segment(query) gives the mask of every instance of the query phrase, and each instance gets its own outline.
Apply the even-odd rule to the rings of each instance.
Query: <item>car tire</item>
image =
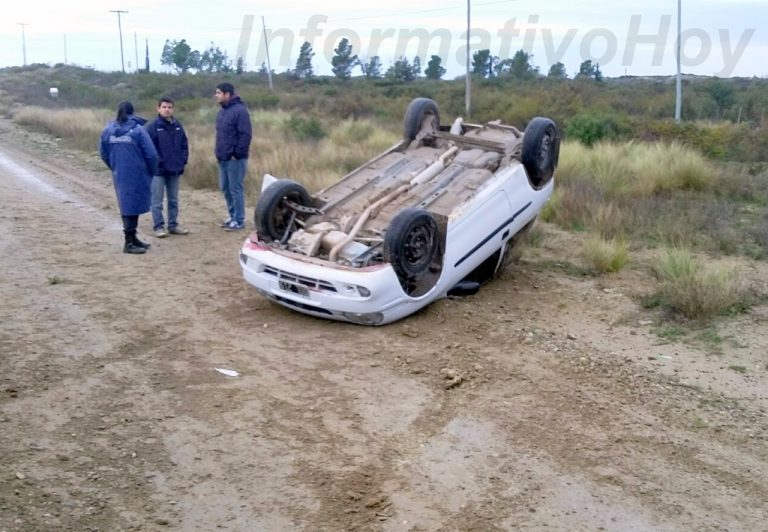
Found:
[[[292,221],[295,212],[283,202],[287,199],[300,205],[307,206],[311,204],[310,196],[302,185],[291,180],[283,179],[270,184],[262,193],[255,208],[254,221],[259,239],[265,242],[278,241],[286,241],[294,229]]]
[[[392,265],[399,278],[403,280],[413,280],[426,272],[433,263],[438,253],[440,246],[437,221],[429,212],[418,208],[407,208],[396,215],[392,220],[385,235],[383,247],[384,260]]]
[[[425,118],[430,117],[432,118],[430,125],[434,132],[438,132],[440,125],[439,110],[437,104],[432,99],[426,98],[416,98],[410,102],[405,113],[404,122],[404,138],[409,141],[413,141],[422,129]]]
[[[521,160],[528,174],[531,183],[535,188],[539,188],[547,184],[553,175],[559,159],[560,137],[557,127],[550,118],[536,117],[527,125],[523,138]]]

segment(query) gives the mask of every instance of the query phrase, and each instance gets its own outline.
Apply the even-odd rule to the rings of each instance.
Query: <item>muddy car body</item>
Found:
[[[471,125],[458,118],[450,128],[440,127],[438,106],[430,99],[416,98],[405,113],[404,140],[316,194],[310,195],[300,183],[266,176],[255,212],[256,230],[245,240],[239,257],[245,280],[267,297],[290,308],[314,316],[371,325],[385,324],[399,319],[450,293],[471,292],[501,270],[509,260],[514,246],[530,227],[552,192],[560,139],[555,123],[543,117],[531,120],[524,132],[498,121]]]

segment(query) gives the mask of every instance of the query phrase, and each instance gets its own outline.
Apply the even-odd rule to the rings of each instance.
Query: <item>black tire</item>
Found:
[[[413,280],[427,271],[435,259],[440,246],[438,226],[433,216],[427,211],[416,208],[407,208],[396,215],[390,224],[385,235],[383,248],[384,260],[392,265],[401,280]]]
[[[288,199],[300,205],[307,206],[311,204],[310,196],[302,185],[291,180],[283,179],[270,184],[262,193],[255,208],[254,221],[259,239],[266,242],[287,240],[296,226],[291,222],[297,213],[285,204],[284,200]]]
[[[551,119],[536,116],[526,127],[523,139],[521,160],[534,187],[539,188],[547,184],[553,175],[559,159],[560,137],[557,127]]]
[[[416,98],[410,102],[405,113],[404,122],[404,138],[409,141],[413,141],[421,129],[424,122],[425,117],[430,116],[432,120],[431,126],[435,132],[439,130],[440,124],[439,112],[437,104],[431,99],[427,98]]]

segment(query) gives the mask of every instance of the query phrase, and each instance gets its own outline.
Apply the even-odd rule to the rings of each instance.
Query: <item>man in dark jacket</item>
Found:
[[[245,214],[244,179],[247,167],[252,131],[249,113],[236,93],[233,85],[225,82],[218,85],[215,91],[215,97],[221,108],[218,113],[216,123],[216,134],[215,155],[218,162],[220,182],[220,188],[224,196],[229,217],[219,225],[229,231],[235,231],[245,228]]]
[[[174,103],[170,98],[164,97],[158,103],[158,117],[146,127],[159,156],[158,172],[153,178],[152,185],[151,212],[153,220],[154,235],[160,239],[169,235],[185,235],[189,232],[180,226],[177,221],[179,208],[179,190],[180,178],[187,163],[189,154],[187,137],[181,123],[173,117]],[[165,222],[163,216],[163,198],[167,191],[168,230],[166,233]]]

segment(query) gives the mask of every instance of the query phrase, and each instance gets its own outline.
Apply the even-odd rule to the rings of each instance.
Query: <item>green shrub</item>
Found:
[[[286,124],[288,129],[298,140],[319,140],[325,137],[327,134],[319,120],[313,117],[307,118],[303,118],[293,114]]]
[[[746,308],[749,304],[745,293],[738,280],[737,272],[732,268],[712,266],[705,268],[686,249],[670,249],[663,255],[654,268],[654,272],[660,282],[658,293],[659,299],[666,307],[691,319],[706,319],[737,310]]]
[[[603,140],[614,140],[620,138],[629,132],[630,128],[626,121],[619,118],[614,114],[592,113],[584,113],[573,116],[566,122],[565,131],[566,136],[572,140],[577,140],[590,147],[597,142]]]
[[[582,250],[582,257],[590,268],[597,274],[617,272],[622,269],[627,263],[629,259],[629,249],[627,243],[620,239],[605,239],[599,236],[592,236],[585,241]]]

